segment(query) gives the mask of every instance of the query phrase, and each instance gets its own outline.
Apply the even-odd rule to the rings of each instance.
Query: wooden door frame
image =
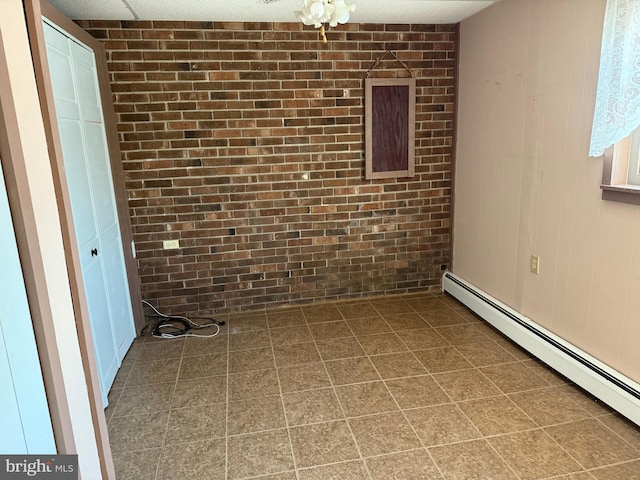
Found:
[[[24,0],[24,4],[38,90],[51,162],[54,185],[57,199],[75,314],[80,348],[87,384],[93,425],[99,452],[103,479],[115,479],[115,474],[102,402],[98,370],[81,270],[80,256],[77,247],[76,236],[64,166],[59,130],[55,113],[54,100],[46,53],[46,47],[42,22],[43,17],[67,32],[93,50],[95,56],[109,156],[126,269],[136,332],[140,332],[144,324],[144,318],[140,285],[136,262],[132,250],[133,240],[116,123],[104,48],[102,44],[57,10],[46,0]]]
[[[76,448],[71,418],[54,325],[54,319],[49,292],[47,285],[42,248],[38,240],[36,217],[29,187],[28,173],[26,168],[27,162],[22,144],[14,98],[9,79],[9,68],[2,39],[0,36],[0,160],[3,166],[7,194],[23,271],[23,276],[28,296],[30,312],[37,344],[57,451],[61,453],[76,454]]]

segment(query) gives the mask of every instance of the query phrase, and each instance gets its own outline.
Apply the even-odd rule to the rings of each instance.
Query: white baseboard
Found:
[[[456,298],[490,324],[533,355],[638,425],[640,425],[640,385],[573,345],[547,330],[451,272],[445,272],[442,281],[442,289]]]

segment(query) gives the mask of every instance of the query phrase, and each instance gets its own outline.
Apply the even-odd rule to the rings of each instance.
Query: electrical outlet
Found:
[[[530,270],[532,273],[539,274],[540,264],[540,259],[538,256],[532,255],[530,259]]]
[[[176,249],[180,248],[179,241],[180,240],[167,240],[163,241],[163,248],[166,249]]]

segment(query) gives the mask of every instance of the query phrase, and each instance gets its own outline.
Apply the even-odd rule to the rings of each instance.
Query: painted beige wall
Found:
[[[602,159],[587,157],[593,114],[605,0],[505,0],[461,23],[459,106],[456,168],[453,272],[636,381],[640,380],[640,207],[602,201],[599,186],[602,174]],[[539,276],[529,272],[529,260],[532,253],[541,257]]]
[[[52,315],[57,349],[59,354],[64,385],[72,423],[73,438],[79,457],[80,473],[85,480],[101,478],[100,464],[90,409],[88,392],[80,353],[61,231],[49,157],[37,91],[26,27],[24,12],[21,0],[0,0],[0,36],[5,47],[13,106],[16,112],[19,141],[26,160],[26,175],[28,179],[29,198],[37,229],[36,234],[41,252],[49,303],[48,307]]]

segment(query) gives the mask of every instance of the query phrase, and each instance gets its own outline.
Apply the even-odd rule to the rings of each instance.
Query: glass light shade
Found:
[[[309,8],[309,10],[310,16],[316,19],[321,19],[324,17],[325,11],[325,7],[322,1],[314,1]]]
[[[345,0],[304,0],[303,9],[293,12],[304,25],[312,25],[316,28],[323,28],[322,36],[326,43],[326,37],[324,34],[324,24],[328,22],[331,27],[335,27],[339,24],[343,24],[348,22],[350,17],[350,13],[356,9],[355,5],[350,5],[346,4]]]
[[[344,24],[348,22],[350,17],[350,13],[354,11],[356,7],[355,5],[347,5],[345,0],[333,0],[332,5],[334,7],[334,11],[332,16],[330,25],[333,27],[337,26],[337,24]]]

